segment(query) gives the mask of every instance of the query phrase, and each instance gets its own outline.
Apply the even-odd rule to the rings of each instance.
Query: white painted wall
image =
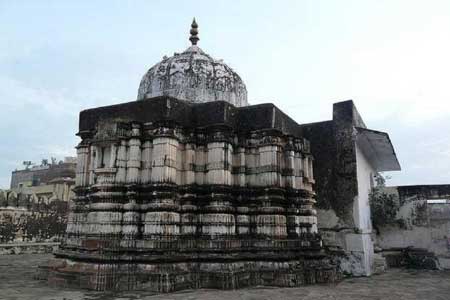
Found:
[[[350,233],[346,235],[345,240],[346,250],[351,253],[351,258],[349,264],[350,271],[353,275],[366,276],[370,276],[373,272],[374,250],[371,234],[372,233],[371,214],[369,200],[369,195],[374,183],[373,177],[376,172],[356,142],[355,146],[357,169],[357,179],[358,195],[355,197],[353,207],[353,215],[355,226],[360,231],[357,233]]]
[[[354,203],[354,217],[355,225],[364,232],[370,233],[372,231],[371,216],[369,201],[369,195],[374,183],[373,177],[376,171],[372,166],[356,143],[355,149],[356,148],[357,175],[358,189],[358,196]]]

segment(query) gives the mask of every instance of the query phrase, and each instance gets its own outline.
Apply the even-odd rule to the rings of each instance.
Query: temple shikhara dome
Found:
[[[162,61],[151,67],[143,77],[140,84],[138,92],[138,100],[141,100],[158,96],[168,96],[194,103],[210,102],[215,101],[225,101],[239,107],[248,105],[246,87],[239,75],[235,72],[221,60],[216,60],[204,52],[197,44],[198,40],[198,26],[194,18],[192,25],[190,41],[193,45],[180,54],[176,53],[170,57],[165,57]]]

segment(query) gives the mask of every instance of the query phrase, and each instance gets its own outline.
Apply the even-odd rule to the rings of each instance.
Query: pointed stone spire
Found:
[[[196,21],[194,17],[192,24],[191,23],[191,28],[190,33],[191,35],[189,39],[191,41],[192,45],[196,45],[199,40],[198,33],[198,23],[197,25]]]

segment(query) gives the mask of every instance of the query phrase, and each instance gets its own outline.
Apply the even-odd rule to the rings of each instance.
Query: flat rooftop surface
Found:
[[[413,300],[418,299],[437,299],[446,300],[450,299],[450,271],[430,271],[418,270],[390,269],[387,273],[366,278],[355,278],[347,279],[336,285],[315,285],[298,288],[276,288],[260,287],[229,291],[215,290],[189,290],[168,294],[159,294],[143,291],[124,292],[115,294],[73,289],[48,287],[44,281],[38,281],[33,279],[37,266],[50,258],[51,254],[25,254],[21,255],[0,255],[0,299],[4,300],[15,299],[82,300],[103,300],[110,299],[123,300],[146,299],[163,299],[176,300],[180,299],[199,300],[207,299],[222,300],[240,299],[245,300],[261,300],[266,299],[275,300],[294,299],[298,300],[339,299],[353,300],[368,299],[372,300],[377,299]]]

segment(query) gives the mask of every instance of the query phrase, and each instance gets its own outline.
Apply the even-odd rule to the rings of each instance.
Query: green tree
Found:
[[[377,230],[378,234],[380,232],[379,228],[384,225],[388,224],[399,223],[396,217],[400,207],[399,200],[397,195],[393,194],[386,193],[386,178],[379,174],[376,178],[377,185],[373,188],[369,196],[369,200],[371,211],[372,222],[373,228]]]

